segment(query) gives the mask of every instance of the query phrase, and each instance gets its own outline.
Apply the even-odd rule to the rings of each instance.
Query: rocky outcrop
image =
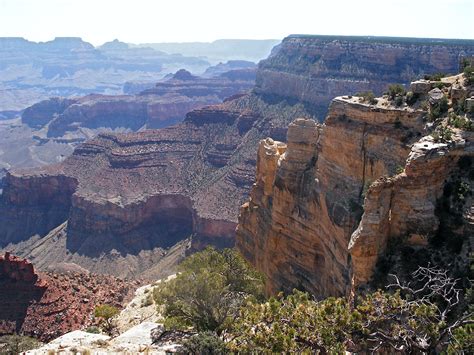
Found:
[[[294,99],[312,106],[323,118],[332,99],[337,96],[371,90],[378,94],[387,89],[388,84],[395,83],[409,84],[412,80],[425,74],[436,73],[457,73],[460,57],[474,54],[474,40],[437,40],[409,38],[323,36],[308,36],[294,35],[285,38],[279,46],[275,48],[269,58],[260,62],[256,83],[256,92]]]
[[[418,97],[415,103],[395,105],[387,95],[370,104],[358,97],[340,97],[333,100],[323,126],[306,119],[298,119],[289,126],[287,144],[268,139],[261,142],[258,150],[256,181],[248,202],[242,206],[237,229],[237,246],[244,256],[267,276],[267,292],[273,293],[279,290],[289,292],[294,288],[306,289],[319,297],[348,294],[351,288],[366,284],[372,279],[378,261],[388,250],[388,243],[423,246],[451,230],[459,244],[468,243],[472,227],[472,132],[459,126],[469,127],[470,118],[451,114],[450,118],[438,119],[435,124],[427,124],[426,101],[432,91]],[[461,76],[443,79],[441,95],[454,105],[458,102],[452,95],[451,86],[464,84]],[[457,202],[441,202],[447,196],[457,196]],[[434,116],[439,103],[432,103],[429,115]]]
[[[55,115],[60,115],[70,106],[78,101],[73,99],[59,98],[50,98],[52,99],[45,100],[35,104],[25,109],[22,115],[22,122],[33,128],[38,128],[42,127],[52,120]]]
[[[92,324],[92,314],[95,306],[104,303],[122,307],[130,300],[138,283],[125,281],[109,276],[104,276],[89,274],[80,274],[72,272],[62,275],[42,273],[38,274],[31,263],[27,260],[11,255],[7,252],[4,256],[0,256],[0,335],[19,333],[36,337],[43,341],[50,340],[67,332]]]
[[[368,283],[374,275],[378,261],[387,252],[390,242],[414,246],[427,246],[431,240],[437,237],[449,239],[453,234],[459,238],[460,244],[468,243],[474,229],[472,205],[472,163],[474,154],[470,145],[474,136],[471,132],[463,132],[450,143],[436,143],[431,137],[427,137],[414,144],[407,160],[404,172],[393,177],[379,179],[368,190],[364,205],[364,214],[358,228],[352,235],[349,246],[351,255],[355,287]],[[449,206],[444,202],[451,194],[458,203],[451,212]],[[454,225],[448,225],[450,219],[459,219]],[[464,190],[460,190],[461,185]]]
[[[268,276],[268,292],[280,290],[290,291],[296,286],[321,296],[345,294],[349,277],[349,255],[347,247],[352,231],[356,228],[362,209],[364,188],[381,175],[393,175],[398,167],[402,165],[409,153],[409,144],[418,138],[423,129],[423,112],[370,106],[359,102],[358,98],[341,98],[334,99],[324,125],[319,127],[314,121],[300,119],[290,125],[288,132],[288,146],[272,141],[263,141],[260,146],[257,165],[257,178],[249,202],[242,207],[237,232],[237,246],[249,260]]]
[[[3,282],[8,282],[27,285],[38,288],[43,289],[47,288],[47,283],[43,281],[39,281],[39,276],[35,271],[33,265],[27,260],[19,258],[10,254],[11,253],[6,252],[4,256],[0,256],[0,280]]]

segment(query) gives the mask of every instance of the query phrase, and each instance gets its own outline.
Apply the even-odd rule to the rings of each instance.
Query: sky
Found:
[[[461,38],[474,39],[474,0],[285,0],[77,0],[0,0],[0,37],[17,36],[36,41],[46,41],[58,36],[75,36],[97,45],[115,39],[130,43],[212,41],[218,39],[280,39],[290,34],[365,35],[444,38]]]

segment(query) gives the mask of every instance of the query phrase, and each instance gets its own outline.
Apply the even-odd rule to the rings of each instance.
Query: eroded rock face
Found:
[[[427,245],[429,239],[440,233],[454,233],[459,235],[462,240],[472,237],[473,226],[472,215],[472,200],[469,191],[473,188],[465,185],[466,189],[460,218],[464,219],[466,223],[459,223],[455,226],[447,226],[448,221],[442,216],[449,213],[441,203],[448,182],[455,176],[462,176],[464,168],[469,173],[474,155],[470,147],[470,143],[474,137],[473,132],[465,132],[456,138],[450,144],[434,142],[431,137],[426,137],[414,144],[408,157],[404,172],[391,178],[382,178],[376,181],[368,190],[364,205],[364,214],[356,231],[352,234],[349,247],[352,258],[352,263],[355,286],[362,285],[370,281],[375,271],[377,262],[387,249],[389,241],[414,245]],[[468,163],[466,167],[459,164],[460,160]]]
[[[289,292],[294,288],[303,288],[319,296],[344,295],[350,286],[350,258],[347,246],[352,233],[357,226],[362,210],[364,189],[380,176],[394,174],[398,166],[403,165],[410,151],[410,146],[423,131],[423,111],[378,107],[360,103],[358,98],[340,98],[333,99],[325,124],[321,126],[310,120],[300,119],[290,125],[288,131],[288,144],[267,140],[261,142],[258,154],[256,183],[253,188],[249,200],[241,209],[237,231],[237,246],[250,261],[267,275],[267,291],[272,294],[280,289]]]
[[[0,335],[18,333],[36,337],[43,341],[47,341],[63,334],[92,324],[92,314],[96,305],[106,303],[121,308],[131,299],[138,282],[128,282],[109,276],[71,272],[61,275],[46,273],[37,274],[31,263],[27,260],[6,253],[5,256],[0,256]]]
[[[256,92],[290,98],[313,105],[323,118],[333,97],[370,90],[380,95],[387,88],[388,84],[395,83],[409,84],[412,79],[431,73],[457,73],[460,55],[474,55],[474,41],[437,41],[425,39],[335,36],[303,36],[296,35],[285,38],[279,46],[275,48],[269,58],[260,62],[256,82]]]
[[[234,78],[230,79],[224,76],[204,79],[193,75],[183,68],[169,79],[158,83],[152,88],[130,95],[90,95],[74,99],[68,99],[54,98],[42,101],[26,109],[22,117],[22,121],[31,127],[39,128],[48,124],[47,131],[47,137],[63,137],[90,138],[95,130],[102,131],[106,130],[125,129],[136,131],[143,127],[154,128],[162,128],[182,121],[187,113],[194,109],[221,102],[226,98],[239,93],[244,93],[254,86],[254,78]],[[82,128],[92,130],[86,137],[81,132]]]
[[[473,183],[472,117],[461,110],[457,115],[450,108],[434,123],[430,123],[424,102],[433,94],[426,89],[411,105],[403,104],[397,106],[385,96],[370,105],[357,97],[340,97],[333,100],[323,126],[306,119],[297,120],[288,127],[288,145],[268,139],[261,141],[258,152],[256,182],[250,195],[250,200],[242,206],[237,229],[237,246],[244,256],[267,276],[267,292],[272,293],[281,290],[289,292],[294,288],[305,289],[319,297],[348,294],[350,290],[366,284],[372,280],[379,260],[387,253],[389,243],[416,248],[434,248],[435,242],[453,250],[460,266],[464,263],[473,231]],[[468,92],[470,88],[465,86],[465,79],[460,75],[442,79],[443,89],[436,92],[451,105],[458,105],[458,99],[452,87]]]
[[[255,151],[258,141],[263,136],[286,131],[287,123],[296,115],[310,115],[297,105],[288,109],[287,117],[273,117],[269,114],[277,109],[255,96],[245,95],[228,100],[223,104],[191,111],[182,124],[160,130],[150,130],[129,134],[103,134],[79,146],[72,155],[60,164],[35,170],[10,172],[5,180],[4,192],[0,206],[2,226],[8,226],[0,231],[0,239],[3,246],[11,242],[15,251],[25,256],[36,255],[42,267],[47,267],[49,262],[73,262],[92,271],[112,273],[122,276],[136,276],[145,273],[166,256],[169,248],[191,238],[190,250],[197,250],[209,244],[221,247],[233,245],[238,208],[244,201],[254,179]],[[181,259],[178,251],[172,262],[162,267],[168,268]]]

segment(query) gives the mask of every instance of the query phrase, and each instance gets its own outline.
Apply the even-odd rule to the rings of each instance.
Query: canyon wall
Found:
[[[35,263],[46,265],[51,255],[73,261],[88,269],[118,272],[123,276],[136,276],[160,262],[174,243],[181,246],[191,236],[190,248],[194,250],[207,244],[232,245],[239,207],[247,198],[255,177],[256,151],[260,140],[268,136],[279,141],[286,141],[288,124],[298,117],[320,120],[317,97],[311,94],[318,91],[311,83],[318,78],[310,73],[318,55],[312,52],[322,44],[320,37],[293,36],[286,39],[259,68],[257,84],[251,93],[233,96],[220,104],[192,110],[182,123],[163,129],[124,134],[102,134],[78,147],[73,155],[60,164],[31,171],[11,171],[4,185],[4,195],[0,200],[0,225],[7,225],[8,229],[0,229],[0,245],[11,243],[14,250],[24,256],[36,255]],[[257,182],[251,203],[241,218],[258,221],[254,227],[240,226],[239,246],[244,253],[271,274],[280,267],[283,271],[268,285],[273,290],[298,286],[322,294],[343,294],[350,277],[348,244],[363,212],[362,206],[367,186],[382,175],[393,175],[404,166],[412,145],[424,134],[423,110],[418,107],[396,106],[382,100],[375,106],[361,102],[359,98],[345,96],[334,100],[323,128],[307,123],[312,131],[309,141],[299,141],[298,134],[289,133],[288,152],[282,155],[282,169],[275,167],[275,177],[261,169],[259,174],[275,182],[274,193],[281,198],[259,199]],[[368,43],[352,39],[326,39],[323,47],[340,61],[351,53],[361,58],[359,68],[373,68],[361,71],[375,79],[378,69],[385,86],[400,75],[398,66],[374,65],[370,61],[377,54],[389,58],[389,47],[403,48],[407,56],[414,45],[393,39],[390,46],[380,39]],[[59,178],[77,182],[77,187],[64,193],[65,204],[57,204],[59,212],[51,218],[45,213],[54,207],[37,203],[34,198],[51,180]],[[422,73],[444,69],[440,63],[450,63],[472,48],[472,40],[461,43],[447,41],[436,46],[454,54],[440,57],[434,54],[417,69]],[[295,238],[307,251],[299,263],[292,263],[296,258],[289,243],[274,230],[272,212],[281,214],[278,221],[283,231],[289,224],[300,234]],[[199,85],[183,83],[195,80],[190,73],[178,72],[176,88],[192,95],[199,92]],[[24,228],[43,220],[51,220],[52,232],[46,233],[44,228]],[[6,197],[15,195],[32,196],[24,204]],[[264,254],[273,249],[282,253],[267,262]],[[323,270],[337,270],[331,274],[324,272],[314,276],[314,264]],[[330,52],[343,41],[352,42],[340,51]],[[423,54],[414,50],[408,57],[414,62]],[[305,236],[307,228],[321,234],[317,238]],[[339,70],[320,72],[328,80]],[[302,156],[292,153],[292,145],[305,152]],[[366,89],[365,81],[356,91]],[[148,93],[161,91],[159,85]],[[325,250],[315,253],[315,245]],[[342,82],[352,83],[352,79],[346,77]],[[254,232],[253,227],[262,229],[261,233]],[[281,91],[284,87],[292,88],[289,92]],[[309,162],[297,161],[309,157]],[[429,41],[425,46],[434,47]]]
[[[249,200],[241,208],[237,230],[237,246],[246,258],[267,276],[267,293],[274,293],[280,290],[289,292],[294,288],[304,289],[319,297],[348,294],[352,288],[367,284],[376,273],[377,263],[388,251],[388,243],[422,247],[448,237],[442,234],[455,234],[460,245],[468,245],[473,228],[472,193],[473,188],[472,143],[473,133],[467,129],[450,128],[452,136],[445,142],[439,140],[434,133],[451,123],[447,118],[437,122],[438,128],[429,123],[425,99],[433,99],[440,92],[449,99],[450,104],[457,105],[457,90],[463,91],[466,97],[473,88],[462,88],[463,76],[443,79],[444,91],[428,88],[424,94],[420,93],[416,103],[395,105],[388,96],[376,99],[376,103],[366,103],[363,98],[349,96],[334,98],[324,124],[320,125],[311,120],[299,119],[289,125],[287,144],[268,139],[261,141],[258,152],[256,182],[252,189]],[[446,186],[451,186],[449,192],[457,202],[441,205],[440,198],[448,194]],[[460,198],[460,185],[464,190]]]
[[[195,109],[222,102],[225,98],[248,91],[254,86],[254,78],[243,78],[229,79],[223,76],[212,78],[203,78],[192,75],[183,68],[166,80],[156,83],[153,88],[149,88],[133,95],[92,95],[71,99],[53,98],[42,101],[27,108],[22,116],[22,122],[33,128],[46,128],[47,133],[43,140],[57,137],[80,139],[91,138],[95,131],[125,129],[136,131],[143,127],[152,128],[162,128],[182,121],[187,113]]]
[[[474,55],[474,40],[451,40],[412,38],[334,36],[316,36],[294,35],[285,38],[279,46],[275,47],[268,59],[260,61],[257,75],[255,92],[298,100],[314,107],[321,119],[325,116],[330,101],[335,97],[370,90],[379,95],[392,83],[407,84],[425,74],[440,73],[458,73],[460,56]]]

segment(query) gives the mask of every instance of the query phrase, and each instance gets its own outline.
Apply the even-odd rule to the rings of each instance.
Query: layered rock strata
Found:
[[[267,276],[267,290],[270,294],[282,289],[288,293],[294,288],[304,289],[320,297],[347,294],[351,288],[366,284],[373,277],[378,260],[386,253],[388,241],[409,245],[422,245],[446,231],[448,223],[458,222],[454,228],[462,246],[472,232],[472,132],[465,129],[449,128],[452,136],[445,143],[437,136],[450,121],[445,119],[431,136],[433,125],[426,122],[428,113],[423,108],[423,99],[436,96],[431,91],[411,106],[404,104],[397,107],[386,97],[378,99],[376,104],[369,104],[357,97],[339,97],[333,100],[324,124],[320,125],[308,119],[298,119],[289,126],[287,144],[268,139],[261,142],[258,150],[256,181],[250,195],[250,200],[242,206],[237,229],[237,246],[244,256]],[[464,192],[455,212],[439,204],[449,181],[452,196],[462,186]],[[462,86],[462,77],[443,80],[446,85],[442,92],[454,105],[457,101],[451,96],[456,85]],[[470,117],[462,118],[469,125]],[[467,93],[470,88],[461,88]]]
[[[453,40],[383,37],[323,36],[292,35],[284,39],[280,45],[275,48],[269,58],[260,62],[256,82],[256,92],[297,100],[313,106],[323,118],[333,97],[370,90],[380,95],[392,83],[408,84],[413,80],[425,74],[438,73],[457,73],[460,58],[474,54],[474,40]]]
[[[54,98],[42,101],[26,109],[22,116],[22,121],[31,127],[38,128],[46,126],[47,130],[47,137],[62,137],[70,140],[74,138],[79,139],[91,138],[95,131],[122,129],[136,131],[143,127],[154,128],[160,128],[174,124],[183,120],[187,112],[212,104],[220,103],[226,98],[236,94],[243,93],[252,88],[254,84],[254,78],[237,79],[233,80],[223,77],[210,78],[206,79],[194,76],[185,70],[180,70],[169,79],[158,83],[152,88],[130,95],[89,95],[81,98],[69,99]]]
[[[122,276],[165,276],[155,266],[159,264],[169,272],[172,264],[180,260],[186,247],[182,242],[191,238],[190,248],[195,251],[209,244],[224,246],[233,245],[238,207],[242,203],[253,182],[256,144],[261,137],[267,135],[284,135],[288,121],[299,115],[309,115],[301,105],[285,106],[271,105],[252,95],[234,97],[220,105],[192,111],[181,124],[160,130],[148,130],[131,134],[102,134],[78,147],[63,163],[34,170],[11,171],[6,178],[0,204],[1,243],[21,254],[32,258],[44,268],[49,261],[56,263],[61,259],[97,272],[109,272]],[[285,107],[286,117],[270,116],[281,107]]]

